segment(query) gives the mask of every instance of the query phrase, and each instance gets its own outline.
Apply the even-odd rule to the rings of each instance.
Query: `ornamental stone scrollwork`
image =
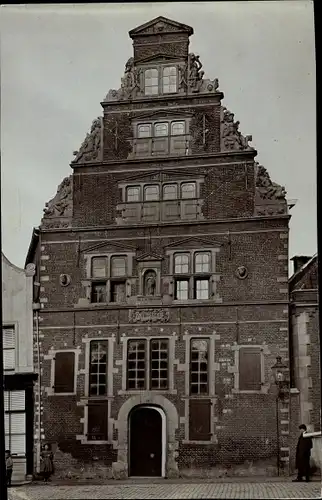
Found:
[[[141,309],[137,310],[131,309],[133,310],[129,310],[129,323],[148,323],[167,322],[169,321],[170,315],[169,310],[165,309]]]
[[[234,122],[234,113],[230,112],[227,108],[223,107],[221,109],[221,150],[224,151],[249,150],[255,150],[248,143],[253,140],[251,135],[243,136],[239,130],[240,121]]]
[[[202,64],[200,60],[200,56],[190,53],[188,56],[188,63],[183,66],[179,66],[179,91],[184,92],[188,91],[194,93],[212,93],[216,92],[219,87],[219,81],[217,77],[213,80],[208,79],[204,79],[204,71],[201,70]]]
[[[142,70],[137,68],[134,63],[134,59],[132,56],[127,62],[125,66],[125,70],[124,75],[121,80],[121,88],[117,90],[113,89],[109,91],[105,98],[105,101],[116,101],[130,99],[136,96],[137,92],[141,90],[141,76]]]
[[[71,163],[81,163],[97,161],[101,161],[102,143],[102,117],[99,117],[93,120],[90,132],[87,134],[79,150],[74,152],[75,159]]]
[[[257,172],[256,181],[256,189],[261,199],[266,200],[273,200],[284,201],[285,199],[286,191],[284,187],[276,183],[271,181],[269,174],[265,168],[257,162],[255,163]]]
[[[35,275],[36,267],[34,263],[28,263],[25,269],[25,273],[27,277],[31,277]]]
[[[47,203],[46,203],[44,211],[44,219],[50,218],[63,217],[72,217],[72,200],[73,202],[72,193],[72,176],[70,176],[65,178],[59,186],[56,194],[54,198]]]

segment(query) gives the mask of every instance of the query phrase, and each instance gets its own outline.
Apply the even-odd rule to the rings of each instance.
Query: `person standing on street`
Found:
[[[303,477],[305,477],[307,483],[310,481],[310,462],[311,450],[313,446],[312,439],[309,437],[307,438],[303,436],[307,429],[306,425],[302,424],[299,427],[301,434],[298,440],[296,451],[296,468],[298,471],[297,478],[293,481],[298,482],[303,481]]]
[[[7,486],[10,487],[11,485],[11,480],[13,469],[13,461],[12,459],[10,450],[6,450],[5,452],[6,464],[6,476]]]

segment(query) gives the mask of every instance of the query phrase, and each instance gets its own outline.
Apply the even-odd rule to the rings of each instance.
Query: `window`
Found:
[[[145,390],[149,387],[149,390],[166,390],[168,387],[168,339],[155,339],[147,340],[129,340],[128,345],[127,370],[127,390]]]
[[[141,124],[143,125],[138,125],[138,137],[141,138],[151,137],[151,124]]]
[[[90,357],[89,380],[89,392],[90,396],[95,396],[106,395],[107,391],[107,383],[108,361],[108,341],[90,341]]]
[[[175,287],[175,299],[178,300],[187,300],[189,296],[189,281],[187,280],[176,280]]]
[[[209,280],[207,279],[196,279],[195,284],[195,298],[198,299],[209,299]]]
[[[196,184],[194,183],[183,183],[181,186],[181,196],[183,199],[192,198],[196,198]]]
[[[184,135],[185,133],[185,122],[172,122],[171,127],[171,134],[172,136],[179,135]]]
[[[111,302],[117,303],[121,303],[126,301],[126,285],[125,281],[121,281],[123,282],[111,282]]]
[[[55,352],[55,359],[54,389],[54,393],[75,393],[75,353],[70,351],[61,352]]]
[[[157,137],[164,136],[168,136],[168,124],[167,122],[165,123],[156,123],[154,127],[154,136]]]
[[[195,272],[198,273],[210,272],[210,254],[205,252],[199,252],[195,254]]]
[[[87,437],[88,441],[108,441],[108,407],[106,403],[96,403],[94,404],[90,404],[87,408],[88,412],[87,417]]]
[[[128,344],[127,372],[127,385],[128,389],[146,389],[146,343],[144,339],[139,341],[129,341]]]
[[[155,201],[159,199],[159,187],[158,185],[154,185],[152,186],[145,186],[144,191],[144,200],[147,201]]]
[[[262,386],[262,378],[261,371],[262,353],[260,348],[250,347],[239,348],[239,390],[244,391],[260,391]]]
[[[127,202],[136,202],[140,201],[140,188],[138,187],[128,187],[127,190]]]
[[[92,283],[92,287],[91,302],[94,303],[105,303],[106,301],[106,282],[94,282],[96,283]]]
[[[175,184],[168,184],[163,187],[163,199],[166,200],[177,199],[177,185]]]
[[[149,69],[144,72],[144,80],[145,94],[148,95],[157,95],[159,92],[159,74],[158,69]]]
[[[107,259],[104,257],[93,257],[91,263],[92,267],[91,274],[93,278],[99,278],[106,277],[106,267]]]
[[[15,328],[12,326],[2,326],[3,349],[3,363],[5,371],[14,370],[15,368],[15,355],[16,341]]]
[[[173,93],[177,92],[177,68],[175,67],[165,67],[164,69],[163,67],[162,88],[162,93]]]
[[[160,389],[164,389],[164,390],[168,388],[168,342],[165,340],[151,340],[151,357],[150,355],[151,363],[150,390]]]
[[[174,258],[174,265],[175,269],[174,270],[175,274],[181,274],[188,273],[189,271],[189,255],[187,254],[176,254]]]
[[[211,441],[211,401],[208,399],[189,399],[189,440],[194,441]]]
[[[190,393],[199,395],[204,394],[208,394],[208,359],[209,341],[206,339],[191,339],[190,360]]]
[[[112,257],[111,260],[111,276],[116,277],[122,277],[126,275],[126,258],[124,257]]]
[[[25,404],[25,391],[4,391],[4,398],[5,422],[5,445],[6,449],[10,449],[12,454],[17,455],[24,455],[26,452],[26,427]]]

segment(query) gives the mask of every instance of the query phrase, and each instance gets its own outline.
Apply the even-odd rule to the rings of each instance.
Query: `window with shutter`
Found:
[[[55,367],[54,390],[55,393],[73,393],[75,390],[75,382],[74,378],[75,364],[75,352],[56,352],[55,357]]]
[[[252,391],[260,391],[262,386],[262,376],[261,371],[262,354],[260,348],[243,347],[239,351],[239,390]]]
[[[211,427],[210,423],[211,411],[211,401],[208,399],[202,399],[198,400],[189,400],[189,440],[194,441],[211,441]]]
[[[4,396],[5,418],[5,440],[6,448],[11,450],[11,453],[15,455],[24,455],[26,452],[26,426],[25,403],[25,391],[5,391]]]
[[[90,371],[89,369],[90,384],[89,391],[91,396],[106,395],[107,391],[107,376],[108,368],[107,370],[108,358],[107,356],[108,352],[108,341],[92,341],[90,344]]]
[[[14,370],[15,368],[15,355],[16,339],[15,328],[12,326],[2,326],[3,349],[3,363],[5,371]]]
[[[99,403],[88,405],[88,415],[87,436],[88,441],[108,441],[108,406],[106,401],[106,403],[97,404]]]

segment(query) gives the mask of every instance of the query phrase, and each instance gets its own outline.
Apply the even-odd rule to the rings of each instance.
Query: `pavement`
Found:
[[[300,499],[309,498],[316,499],[321,498],[321,483],[317,481],[306,483],[294,483],[288,479],[284,481],[277,480],[263,482],[239,481],[216,481],[190,482],[183,480],[175,482],[152,482],[148,483],[134,482],[111,482],[99,485],[66,485],[37,483],[13,487],[8,490],[8,500],[60,500],[129,499],[199,499],[203,498],[216,499],[264,499],[293,498]]]

